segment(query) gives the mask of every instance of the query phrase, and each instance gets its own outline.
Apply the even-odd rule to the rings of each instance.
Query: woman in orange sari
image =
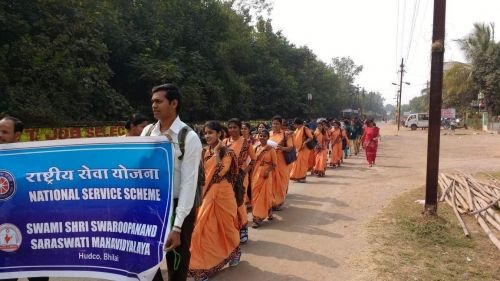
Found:
[[[270,139],[278,144],[276,150],[277,165],[273,172],[273,190],[272,192],[273,196],[272,205],[274,211],[279,211],[284,203],[285,199],[288,189],[289,178],[290,174],[290,165],[287,164],[285,160],[284,153],[294,149],[293,144],[292,138],[287,135],[285,131],[282,127],[283,120],[281,116],[276,116],[272,118],[272,132],[270,132]]]
[[[270,220],[272,220],[272,203],[273,195],[272,197],[273,185],[273,171],[277,164],[277,159],[275,149],[266,143],[269,139],[269,132],[265,129],[259,133],[259,143],[256,148],[256,161],[252,178],[252,196],[253,194],[252,202],[253,228],[258,228],[266,217]]]
[[[309,128],[305,127],[303,121],[295,117],[294,124],[295,130],[294,134],[293,139],[294,146],[297,152],[297,159],[293,162],[290,174],[290,179],[299,182],[305,182],[307,174],[308,168],[308,163],[310,152],[311,150],[305,144],[312,141],[313,137],[311,132]]]
[[[249,184],[249,175],[248,173],[251,169],[255,160],[255,152],[253,146],[245,139],[241,135],[241,130],[242,124],[240,120],[236,118],[233,118],[228,121],[228,127],[229,137],[223,140],[223,145],[232,149],[237,157],[238,171],[244,174],[244,182],[243,184],[245,188],[244,198],[244,202],[248,201],[247,195],[247,191]],[[245,204],[240,205],[242,206],[238,206],[238,217],[241,243],[246,243],[248,240],[248,223],[247,208]]]
[[[343,151],[342,150],[342,133],[340,127],[340,122],[338,121],[333,121],[332,126],[332,127],[329,132],[329,138],[331,145],[332,149],[330,166],[334,167],[339,167],[341,163]]]
[[[233,151],[220,143],[219,138],[222,133],[222,126],[217,121],[208,121],[204,127],[205,138],[209,147],[203,157],[206,183],[204,189],[205,191],[202,204],[198,211],[190,249],[191,254],[190,265],[190,274],[197,280],[206,280],[229,263],[230,266],[236,266],[239,262],[241,255],[239,233],[237,226],[237,206],[232,184],[237,176],[236,158]]]
[[[242,131],[242,137],[248,141],[249,141],[252,146],[254,145],[256,141],[255,140],[251,134],[251,124],[247,122],[242,122],[241,133]]]
[[[325,128],[326,126],[326,120],[318,123],[316,129],[314,133],[317,141],[317,145],[315,148],[315,164],[313,169],[313,173],[320,177],[324,177],[327,163],[328,145],[328,139],[327,132]]]

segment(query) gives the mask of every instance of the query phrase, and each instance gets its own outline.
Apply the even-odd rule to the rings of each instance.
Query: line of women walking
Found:
[[[247,210],[251,210],[252,216],[251,227],[258,228],[264,225],[266,221],[273,221],[273,212],[281,210],[288,192],[289,181],[305,182],[308,172],[317,176],[324,176],[327,168],[329,147],[331,151],[331,164],[339,167],[344,157],[342,146],[343,140],[348,141],[348,134],[345,129],[341,129],[340,122],[334,121],[330,127],[327,120],[320,120],[313,133],[299,118],[293,121],[295,131],[290,131],[284,119],[276,115],[272,120],[272,131],[260,128],[256,138],[250,134],[250,125],[234,118],[227,122],[227,133],[218,121],[208,121],[203,128],[203,134],[207,145],[203,151],[202,159],[205,177],[205,184],[203,188],[203,201],[197,212],[197,217],[191,243],[190,275],[197,280],[206,280],[227,265],[237,266],[241,257],[240,245],[248,242],[248,228],[249,224]],[[369,130],[362,135],[367,141],[367,157],[370,150],[370,165],[375,162],[377,132]],[[243,193],[242,201],[236,198]]]

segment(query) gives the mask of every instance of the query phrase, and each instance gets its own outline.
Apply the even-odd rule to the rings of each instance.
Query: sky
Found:
[[[404,59],[405,71],[403,81],[411,84],[403,86],[402,99],[403,104],[408,103],[411,98],[418,96],[430,78],[432,23],[434,1],[429,0],[273,0],[273,9],[270,16],[275,31],[281,31],[290,42],[298,46],[308,46],[324,63],[330,63],[333,57],[351,57],[356,65],[363,65],[363,69],[354,82],[368,91],[380,92],[385,99],[385,103],[396,104],[395,98],[398,87],[391,83],[399,83],[399,72],[402,57]],[[447,0],[445,36],[445,61],[465,61],[464,55],[454,40],[464,38],[473,30],[473,24],[477,22],[489,24],[493,22],[500,31],[500,0]]]

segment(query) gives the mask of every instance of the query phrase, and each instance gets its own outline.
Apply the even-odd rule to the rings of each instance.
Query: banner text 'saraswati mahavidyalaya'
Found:
[[[164,256],[163,247],[169,229],[172,201],[173,164],[172,145],[163,137],[112,137],[108,138],[76,139],[18,143],[0,145],[0,279],[43,276],[103,278],[113,280],[151,280]]]

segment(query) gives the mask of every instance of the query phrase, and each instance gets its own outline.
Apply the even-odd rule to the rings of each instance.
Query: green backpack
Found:
[[[203,189],[205,182],[205,176],[203,164],[203,159],[201,159],[199,164],[198,171],[198,177],[195,195],[193,206],[193,208],[197,208],[202,205],[203,197]],[[190,127],[186,125],[179,131],[178,138],[179,148],[182,154],[178,158],[178,160],[182,160],[184,155],[185,149],[185,140],[187,135],[189,131],[194,131]],[[155,125],[151,125],[146,134],[146,136],[150,136],[153,129]],[[203,150],[202,153],[203,156]]]

